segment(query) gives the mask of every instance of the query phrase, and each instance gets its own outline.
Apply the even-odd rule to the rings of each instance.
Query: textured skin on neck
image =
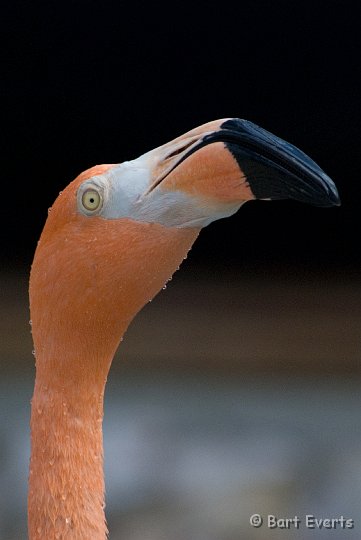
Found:
[[[60,388],[54,388],[37,378],[32,404],[31,424],[32,438],[32,449],[29,482],[29,535],[31,540],[58,539],[81,540],[87,538],[97,540],[104,540],[107,532],[104,511],[103,449],[102,440],[103,394],[101,388],[89,388],[84,385],[67,384]]]

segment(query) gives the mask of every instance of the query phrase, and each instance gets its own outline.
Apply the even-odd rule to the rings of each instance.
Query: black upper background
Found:
[[[336,181],[343,205],[334,209],[319,209],[291,202],[249,203],[234,217],[212,224],[200,237],[192,253],[192,261],[254,270],[259,269],[308,267],[323,270],[346,269],[357,272],[361,262],[358,220],[360,189],[360,15],[357,2],[307,1],[254,1],[193,3],[171,1],[167,3],[79,1],[70,2],[13,2],[2,10],[2,31],[5,41],[2,69],[3,154],[2,159],[3,186],[8,192],[1,201],[4,219],[2,245],[3,257],[8,268],[29,264],[49,207],[61,189],[83,170],[95,164],[120,162],[137,156],[200,124],[214,119],[233,116],[247,118],[298,146],[312,157]]]

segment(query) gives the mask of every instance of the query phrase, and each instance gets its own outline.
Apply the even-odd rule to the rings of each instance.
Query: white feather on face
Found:
[[[161,181],[154,189],[148,191],[154,180],[152,173],[157,163],[162,158],[160,148],[143,155],[135,160],[122,163],[110,168],[103,174],[92,177],[81,184],[77,193],[78,211],[89,216],[98,215],[106,219],[112,219],[129,218],[136,221],[147,222],[156,222],[165,226],[182,228],[191,227],[204,227],[213,221],[232,215],[240,208],[241,203],[234,204],[216,203],[202,197],[188,194],[180,190],[175,191],[163,190]],[[82,201],[84,193],[89,189],[93,189],[101,195],[102,203],[97,211],[90,211],[84,207]]]

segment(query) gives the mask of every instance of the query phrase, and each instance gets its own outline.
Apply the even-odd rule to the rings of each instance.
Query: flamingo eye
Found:
[[[84,209],[88,212],[92,213],[97,211],[101,208],[103,200],[101,195],[98,191],[93,188],[91,188],[84,191],[81,198],[81,202]]]

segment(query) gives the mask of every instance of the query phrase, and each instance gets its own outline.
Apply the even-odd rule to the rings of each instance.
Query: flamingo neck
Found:
[[[104,510],[103,442],[102,437],[103,402],[105,379],[100,383],[84,379],[75,383],[69,379],[62,385],[48,383],[48,379],[41,370],[38,370],[32,402],[31,415],[31,450],[28,505],[29,511],[29,540],[57,539],[66,538],[73,540],[105,540],[107,533]]]
[[[78,215],[72,208],[75,198],[75,190],[69,196],[56,202],[46,224],[36,251],[30,277],[30,306],[33,339],[36,352],[36,380],[31,413],[31,450],[28,513],[30,540],[58,539],[81,540],[105,540],[107,531],[104,514],[104,489],[102,428],[104,387],[110,364],[122,336],[136,313],[159,291],[181,263],[199,233],[199,229],[168,228],[156,223],[140,223],[129,219],[109,220],[96,217],[90,219]]]

